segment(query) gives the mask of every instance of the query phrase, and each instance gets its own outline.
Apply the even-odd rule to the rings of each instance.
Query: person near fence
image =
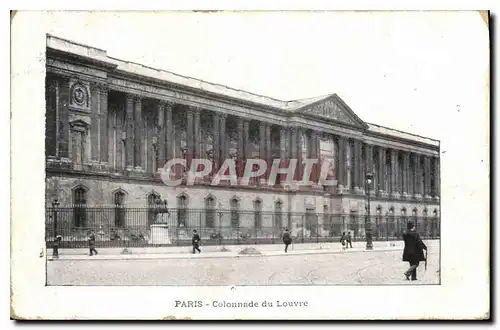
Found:
[[[285,228],[283,235],[283,242],[285,245],[285,253],[287,253],[288,246],[291,244],[292,240],[291,236],[287,228]]]
[[[55,238],[53,248],[53,256],[54,258],[58,258],[59,256],[59,248],[62,240],[62,236],[61,235],[57,235]]]
[[[200,236],[199,235],[196,230],[193,230],[193,236],[192,238],[193,252],[191,253],[195,254],[197,250],[200,254],[201,252],[201,251],[199,247],[199,243],[201,240]]]
[[[96,240],[95,235],[90,229],[87,233],[88,236],[87,239],[89,247],[89,255],[92,256],[95,254],[96,256],[98,253],[98,252],[95,248],[95,242]]]
[[[402,258],[404,262],[409,262],[410,266],[408,270],[404,274],[407,280],[410,280],[410,275],[412,281],[417,280],[417,268],[420,261],[425,261],[426,259],[424,255],[423,250],[427,250],[427,246],[424,244],[416,230],[413,222],[409,221],[407,224],[407,231],[403,235],[404,245],[403,258]]]

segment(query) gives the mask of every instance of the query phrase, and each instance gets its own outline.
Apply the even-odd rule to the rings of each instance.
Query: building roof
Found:
[[[308,98],[286,101],[281,100],[233,88],[227,86],[177,74],[169,71],[153,68],[137,63],[122,60],[108,56],[105,50],[64,39],[47,34],[47,47],[52,49],[82,57],[114,67],[118,71],[139,75],[172,83],[244,101],[248,101],[285,111],[293,112],[308,105],[312,104],[335,95],[335,93]],[[368,131],[433,145],[439,145],[439,141],[373,124],[368,124]]]

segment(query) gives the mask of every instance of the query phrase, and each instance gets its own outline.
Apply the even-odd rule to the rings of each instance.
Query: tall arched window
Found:
[[[237,198],[233,198],[230,203],[231,211],[231,227],[234,228],[239,228],[240,224],[239,215],[239,201]]]
[[[215,226],[215,221],[216,209],[215,211],[216,205],[216,201],[214,197],[210,196],[205,199],[205,227],[208,228],[214,228]]]
[[[157,202],[161,200],[161,196],[155,192],[151,192],[147,197],[148,217],[148,226],[156,222],[156,214]]]
[[[87,223],[86,204],[87,206],[87,190],[82,187],[77,187],[73,192],[73,222],[76,227],[85,227]]]
[[[114,193],[115,216],[115,227],[121,227],[125,226],[125,207],[124,209],[125,201],[125,193],[122,191],[118,191]]]
[[[281,200],[277,200],[275,204],[275,215],[274,219],[275,219],[274,223],[274,227],[277,228],[281,228],[283,225],[283,203]]]
[[[187,209],[188,203],[187,196],[183,195],[181,195],[177,197],[177,223],[179,227],[186,227],[187,215]]]
[[[258,229],[262,229],[262,203],[260,199],[258,199],[254,201],[254,228]]]

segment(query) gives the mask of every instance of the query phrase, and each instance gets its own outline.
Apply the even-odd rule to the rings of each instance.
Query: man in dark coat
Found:
[[[410,263],[410,267],[404,274],[407,280],[410,280],[410,274],[412,281],[417,280],[417,271],[416,271],[420,261],[425,261],[426,259],[424,255],[423,250],[427,250],[427,248],[416,231],[414,224],[410,220],[407,224],[407,231],[403,235],[404,242],[403,261]]]
[[[89,255],[92,256],[95,254],[96,256],[98,253],[98,252],[95,248],[95,240],[96,242],[95,234],[91,231],[89,229],[88,233],[88,237],[87,237],[89,248]]]
[[[201,252],[201,251],[199,247],[199,243],[201,239],[199,235],[196,230],[193,230],[192,244],[193,246],[193,254],[197,253],[196,252],[196,249],[200,254]]]
[[[283,234],[283,242],[285,245],[285,253],[287,253],[288,246],[291,244],[292,240],[291,236],[288,230],[288,229],[285,228],[285,230]]]
[[[347,248],[349,244],[350,248],[352,248],[352,239],[350,231],[349,231],[346,236],[345,241],[346,239],[346,248]]]

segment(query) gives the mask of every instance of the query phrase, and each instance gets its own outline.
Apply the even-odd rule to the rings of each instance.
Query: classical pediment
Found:
[[[335,94],[322,100],[317,101],[311,104],[305,105],[297,110],[297,112],[335,121],[355,126],[359,126],[363,127],[367,125]]]

